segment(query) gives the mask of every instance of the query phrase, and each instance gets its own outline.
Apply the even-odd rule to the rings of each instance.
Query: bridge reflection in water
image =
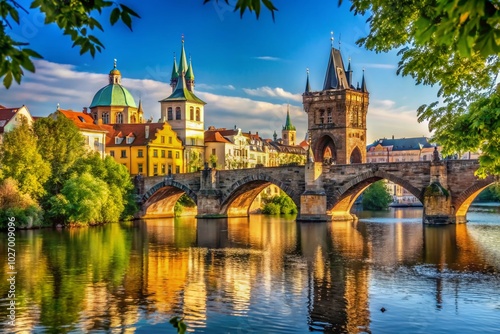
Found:
[[[499,278],[500,266],[483,242],[483,236],[464,224],[439,227],[424,227],[409,214],[398,223],[385,222],[383,218],[370,217],[359,222],[297,223],[292,219],[260,216],[213,220],[197,220],[190,218],[139,221],[128,227],[114,224],[95,229],[52,231],[23,231],[19,237],[18,262],[23,264],[19,271],[19,301],[27,307],[19,309],[18,331],[28,331],[34,328],[58,331],[66,327],[84,331],[122,329],[126,332],[167,330],[170,326],[167,321],[174,315],[183,315],[190,329],[217,332],[287,331],[300,333],[310,330],[324,330],[334,332],[377,332],[386,327],[400,333],[408,329],[408,317],[416,313],[421,317],[420,326],[426,322],[425,306],[390,299],[379,291],[403,284],[397,280],[403,270],[417,288],[432,296],[436,308],[454,302],[446,299],[446,286],[450,281],[444,273],[454,272],[456,285],[465,280],[471,289],[487,273]],[[500,226],[488,234],[500,240]],[[460,275],[473,272],[475,278],[462,279]],[[379,310],[384,306],[391,312],[385,317]],[[491,283],[491,290],[500,288],[498,281]],[[412,298],[426,298],[408,292]],[[6,280],[5,273],[0,273],[0,279]],[[1,309],[0,316],[5,316],[6,309]],[[500,305],[500,297],[493,301]]]

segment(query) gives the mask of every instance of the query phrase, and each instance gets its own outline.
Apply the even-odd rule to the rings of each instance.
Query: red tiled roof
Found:
[[[0,120],[6,120],[7,122],[15,115],[19,108],[0,108]]]
[[[94,119],[88,114],[81,112],[77,112],[72,110],[68,110],[58,109],[57,111],[73,122],[79,129],[84,130],[103,132],[106,131],[102,126],[94,123]]]
[[[112,147],[129,146],[143,146],[148,144],[152,140],[156,139],[156,133],[164,127],[168,123],[139,123],[135,124],[124,124],[102,125],[102,127],[108,130],[106,141],[106,146]],[[131,144],[127,144],[124,133],[129,135],[133,134],[135,138]],[[124,138],[120,144],[115,144],[115,137]],[[146,139],[146,126],[150,127],[149,128],[149,135]]]
[[[217,131],[206,131],[204,135],[205,139],[205,142],[215,142],[232,143],[228,140]]]

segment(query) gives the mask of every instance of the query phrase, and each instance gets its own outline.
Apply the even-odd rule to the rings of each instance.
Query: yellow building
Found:
[[[168,123],[145,123],[141,124],[123,124],[101,125],[108,130],[106,144],[106,153],[114,158],[117,162],[126,166],[129,170],[131,175],[138,175],[151,176],[185,173],[183,159],[184,148],[181,141]]]

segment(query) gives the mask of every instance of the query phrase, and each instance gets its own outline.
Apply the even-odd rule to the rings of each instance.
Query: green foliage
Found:
[[[500,187],[499,185],[495,185],[489,187],[484,190],[476,197],[475,202],[500,202]]]
[[[268,198],[264,198],[264,202],[265,204],[262,213],[271,215],[286,214],[294,214],[298,213],[297,207],[293,201],[289,196],[284,193]]]
[[[191,208],[196,206],[196,204],[189,196],[184,193],[178,200],[175,204],[174,209],[174,216],[177,217],[181,216],[183,211],[185,207],[189,207]]]
[[[376,210],[374,211],[383,210],[387,210],[389,205],[392,201],[392,197],[386,189],[384,181],[380,180],[370,185],[363,193],[362,205],[364,210]]]
[[[177,333],[179,334],[183,334],[186,332],[187,328],[186,324],[183,321],[184,318],[180,318],[176,316],[172,318],[171,318],[169,322],[169,323],[173,325],[173,327],[177,329]]]
[[[84,139],[75,124],[70,120],[64,116],[60,116],[55,119],[51,117],[42,118],[36,121],[33,127],[38,139],[37,143],[38,149],[44,161],[50,164],[52,173],[46,187],[47,193],[58,193],[64,181],[70,177],[68,172],[78,159],[85,155],[85,150],[83,145]]]
[[[110,22],[112,26],[120,20],[132,31],[132,17],[140,17],[137,13],[125,5],[112,1],[101,0],[83,1],[39,0],[32,0],[30,9],[38,8],[45,18],[45,24],[56,24],[63,34],[69,36],[73,42],[73,47],[78,47],[81,54],[90,53],[94,58],[96,51],[101,52],[104,46],[93,32],[98,30],[103,31],[103,27],[96,17],[102,14],[104,8],[115,6],[110,14]],[[43,58],[37,52],[26,47],[28,43],[22,43],[13,39],[5,29],[12,28],[11,23],[20,24],[20,15],[29,13],[17,0],[0,0],[0,55],[2,60],[0,64],[0,78],[3,78],[3,85],[9,89],[13,79],[19,84],[24,74],[23,69],[32,72],[36,72],[32,58]]]
[[[8,217],[14,217],[17,228],[30,227],[42,226],[42,211],[38,204],[30,196],[20,192],[16,181],[11,178],[7,178],[0,183],[0,228],[7,228]]]
[[[72,225],[93,224],[112,222],[117,222],[124,207],[122,197],[113,195],[119,191],[115,185],[110,187],[103,181],[87,173],[71,178],[65,182],[60,194],[55,195],[50,199],[51,207],[49,214],[53,217],[62,217],[64,221]]]
[[[23,118],[18,126],[11,131],[4,134],[3,143],[0,147],[0,164],[2,167],[2,178],[13,178],[17,183],[21,192],[35,199],[39,199],[45,192],[44,186],[51,173],[49,163],[43,160],[37,145],[37,138],[31,127],[28,124],[27,120]]]
[[[274,5],[271,0],[238,0],[234,7],[234,12],[239,10],[241,18],[246,10],[250,12],[255,12],[256,18],[258,19],[260,14],[261,6],[264,5],[271,13],[274,21],[274,12],[278,10]],[[205,4],[213,0],[204,0],[204,4]],[[228,6],[229,4],[229,0],[223,0]],[[220,0],[214,0],[217,2]]]

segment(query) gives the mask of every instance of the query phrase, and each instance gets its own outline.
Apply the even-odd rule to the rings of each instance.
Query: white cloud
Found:
[[[230,90],[234,90],[236,89],[234,85],[230,84],[226,85],[222,85],[216,84],[215,85],[200,83],[201,84],[196,84],[196,88],[198,89],[205,90],[217,90],[221,89]]]
[[[392,64],[371,63],[370,63],[362,63],[360,65],[366,68],[386,69],[391,69],[389,70],[396,69],[396,66]]]
[[[280,98],[300,102],[302,102],[302,96],[299,94],[294,94],[286,91],[282,88],[279,87],[273,88],[266,86],[253,89],[247,88],[243,88],[243,91],[247,94],[253,96],[263,97],[267,97]]]
[[[256,56],[258,57],[253,57],[256,59],[268,61],[277,61],[281,59],[277,57],[267,56]]]

